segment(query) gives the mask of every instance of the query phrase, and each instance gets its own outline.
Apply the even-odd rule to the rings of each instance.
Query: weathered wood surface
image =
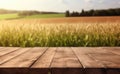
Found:
[[[0,47],[0,74],[120,74],[120,47],[34,47],[29,48],[11,47]]]

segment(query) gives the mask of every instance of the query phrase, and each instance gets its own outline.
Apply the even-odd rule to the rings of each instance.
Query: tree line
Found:
[[[73,17],[86,16],[120,16],[120,8],[116,8],[114,9],[108,9],[96,10],[92,9],[87,11],[86,12],[83,8],[81,12],[77,12],[73,11],[71,14],[68,9],[65,14],[66,17]]]
[[[31,15],[40,14],[40,12],[38,11],[21,11],[17,14],[20,16],[30,16]]]
[[[19,11],[13,10],[12,10],[0,9],[0,14],[6,14],[13,13],[17,13]]]
[[[34,11],[22,11],[17,14],[20,16],[24,16],[22,17],[27,16],[28,16],[40,14],[60,14],[57,12],[46,12]]]

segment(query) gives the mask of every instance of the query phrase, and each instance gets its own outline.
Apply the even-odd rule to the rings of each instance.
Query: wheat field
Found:
[[[23,47],[43,47],[49,47],[66,46],[66,47],[70,46],[74,47],[75,46],[93,47],[100,46],[120,46],[120,22],[103,22],[99,23],[95,22],[94,23],[86,22],[80,22],[74,23],[76,22],[70,23],[37,23],[37,21],[36,21],[33,23],[26,23],[22,21],[20,22],[9,22],[3,21],[5,22],[0,22],[0,46],[6,46]]]

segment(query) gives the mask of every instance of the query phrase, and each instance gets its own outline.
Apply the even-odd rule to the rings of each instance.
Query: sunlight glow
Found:
[[[120,1],[118,0],[0,0],[0,8],[8,9],[19,10],[33,10],[48,11],[58,11],[63,12],[67,10],[76,11],[80,11],[82,9],[98,9],[109,8],[113,8],[120,7]]]

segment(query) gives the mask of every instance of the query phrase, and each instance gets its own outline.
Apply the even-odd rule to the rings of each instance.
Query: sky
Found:
[[[65,12],[66,10],[75,11],[81,11],[83,9],[87,10],[94,9],[100,9],[115,8],[120,8],[120,0],[0,0],[0,8],[6,9],[19,10],[32,10],[47,11],[52,11],[61,12]]]

